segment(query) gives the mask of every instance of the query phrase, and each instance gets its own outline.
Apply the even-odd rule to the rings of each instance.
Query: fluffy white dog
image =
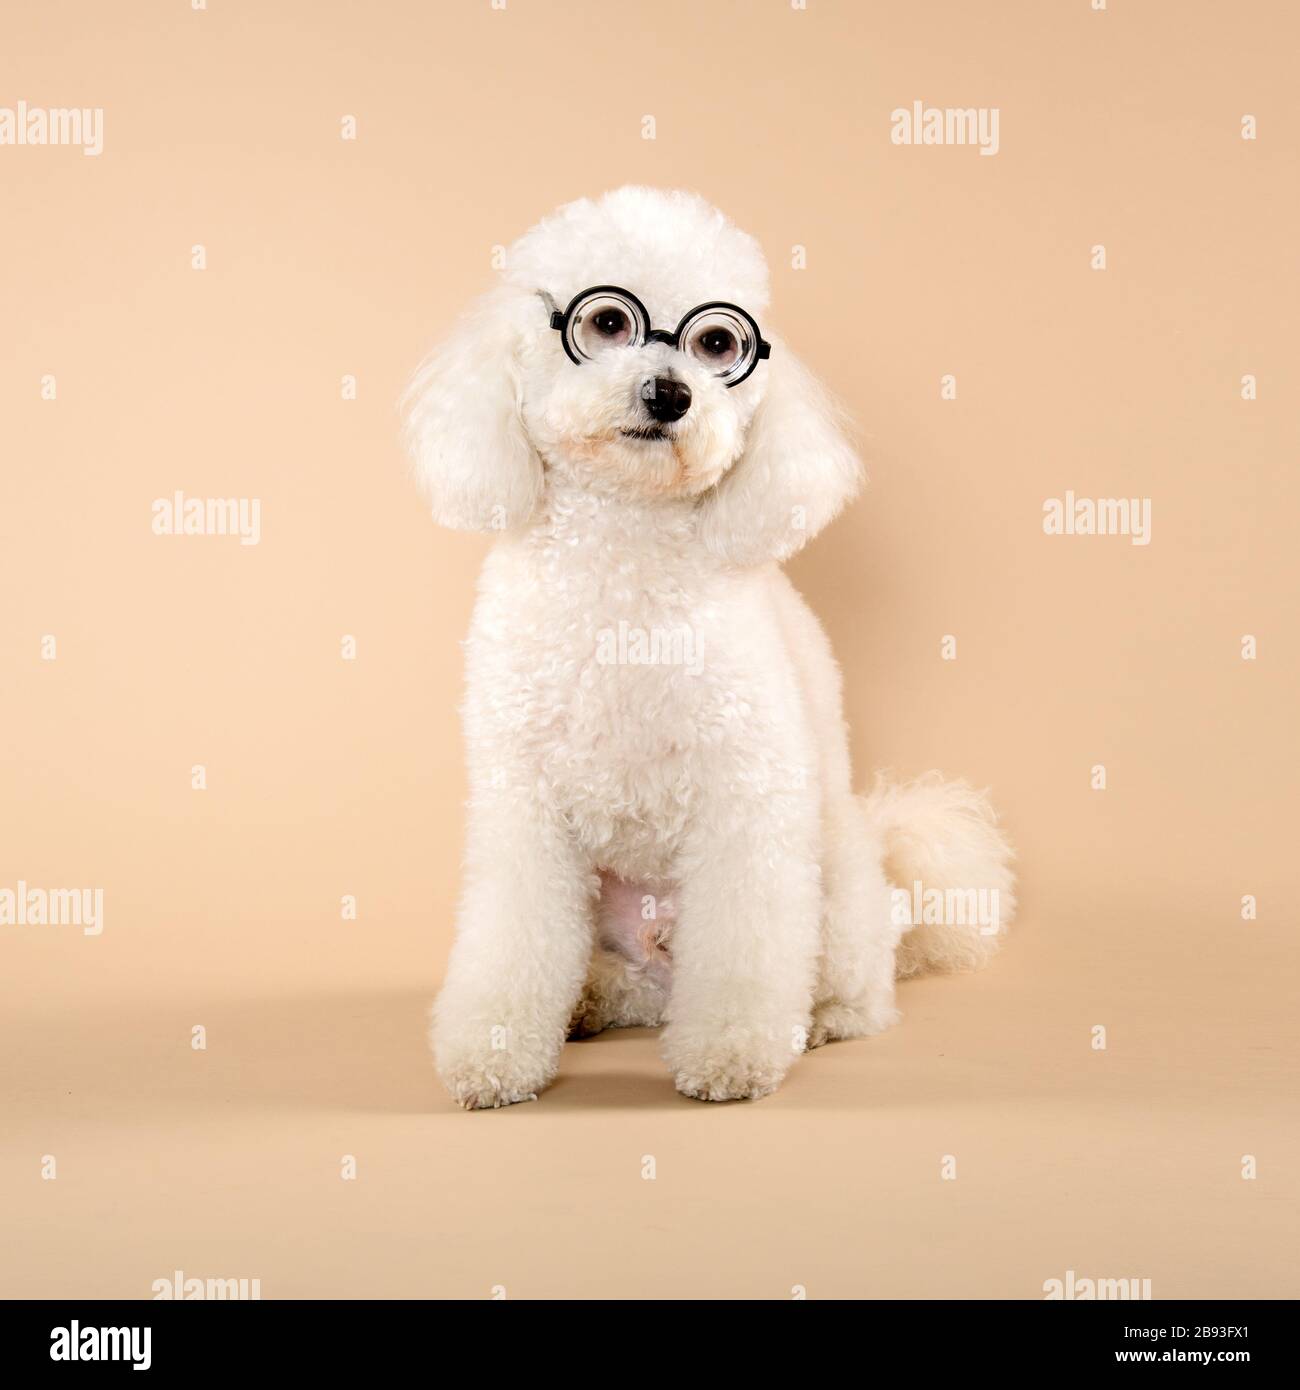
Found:
[[[779,339],[763,340],[769,278],[759,245],[695,195],[633,187],[564,206],[511,247],[502,279],[418,372],[406,401],[409,447],[438,523],[499,534],[484,567],[468,642],[465,717],[470,787],[466,874],[455,945],[433,1017],[432,1044],[441,1078],[464,1107],[492,1107],[534,1098],[555,1076],[564,1040],[611,1026],[663,1025],[662,1050],[679,1092],[719,1102],[771,1093],[800,1052],[827,1041],[874,1034],[895,1021],[894,978],[921,970],[978,966],[993,951],[1013,912],[1010,853],[981,794],[936,778],[853,793],[838,669],[823,630],[778,566],[820,531],[858,489],[861,467],[826,394]],[[976,901],[997,904],[992,914],[960,910]]]

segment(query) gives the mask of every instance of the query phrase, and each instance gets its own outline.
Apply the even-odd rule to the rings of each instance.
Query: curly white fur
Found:
[[[717,1101],[768,1094],[807,1046],[877,1032],[895,1020],[894,975],[981,964],[1011,917],[1009,853],[981,796],[935,779],[853,794],[837,667],[821,627],[778,567],[834,517],[859,486],[860,465],[828,396],[766,326],[767,270],[757,243],[694,195],[627,188],[561,208],[510,249],[503,280],[417,373],[407,400],[408,438],[420,481],[440,524],[495,531],[467,644],[466,732],[470,786],[467,864],[457,934],[431,1033],[437,1067],[456,1100],[471,1109],[533,1098],[554,1076],[564,1038],[615,1026],[665,1023],[662,1049],[679,1091]],[[665,327],[702,301],[730,300],[755,314],[773,345],[772,358],[730,390],[687,353],[657,341],[577,366],[565,356],[539,290],[560,303],[596,283],[629,288]],[[997,935],[978,925],[918,925],[901,943],[900,895],[924,889],[999,890]],[[669,372],[691,388],[691,410],[658,440],[626,435],[648,422],[642,383]]]

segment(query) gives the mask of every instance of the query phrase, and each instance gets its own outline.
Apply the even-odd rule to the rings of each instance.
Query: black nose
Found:
[[[655,420],[665,423],[677,421],[686,413],[691,404],[692,394],[688,385],[670,377],[656,377],[643,382],[641,395],[648,411]]]

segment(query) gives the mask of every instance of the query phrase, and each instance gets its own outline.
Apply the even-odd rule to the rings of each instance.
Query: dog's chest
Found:
[[[475,629],[476,657],[498,729],[598,865],[628,879],[668,876],[692,812],[702,739],[731,696],[719,683],[716,645],[720,636],[716,576],[694,558],[687,536],[630,531],[589,517],[586,525],[561,525],[555,534],[513,551],[490,587],[493,598]]]
[[[700,651],[703,636],[687,607],[661,594],[653,598],[628,590],[576,607],[550,633],[549,650],[556,655],[536,693],[551,712],[539,729],[538,765],[550,794],[599,865],[625,876],[667,875],[691,813],[697,773],[699,737],[711,696]]]

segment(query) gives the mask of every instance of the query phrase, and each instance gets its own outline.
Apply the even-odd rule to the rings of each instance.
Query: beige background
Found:
[[[106,931],[0,927],[0,1292],[143,1297],[166,1274],[260,1277],[265,1297],[304,1296],[791,1296],[1037,1297],[1052,1276],[1150,1277],[1156,1295],[1295,1296],[1295,756],[1298,284],[1296,18],[1287,3],[1087,3],[670,3],[239,3],[7,6],[0,38],[0,104],[104,106],[105,152],[0,147],[0,768],[0,885],[103,886]],[[491,278],[490,256],[558,202],[632,180],[699,189],[761,238],[773,265],[773,323],[845,399],[864,429],[873,483],[866,497],[792,567],[840,653],[859,768],[945,769],[990,786],[1022,854],[1023,910],[1012,944],[983,976],[907,984],[900,1028],[802,1060],[779,1095],[755,1105],[707,1107],[675,1097],[648,1033],[614,1034],[567,1049],[559,1084],[536,1105],[466,1116],[437,1087],[423,1050],[422,1015],[446,959],[460,848],[459,647],[485,542],[435,531],[403,473],[393,403],[424,347]],[[175,492],[262,499],[262,542],[152,536],[150,502]],[[891,146],[889,112],[914,102],[1000,108],[1002,151]],[[1151,497],[1154,542],[1044,536],[1041,504],[1064,494]]]

